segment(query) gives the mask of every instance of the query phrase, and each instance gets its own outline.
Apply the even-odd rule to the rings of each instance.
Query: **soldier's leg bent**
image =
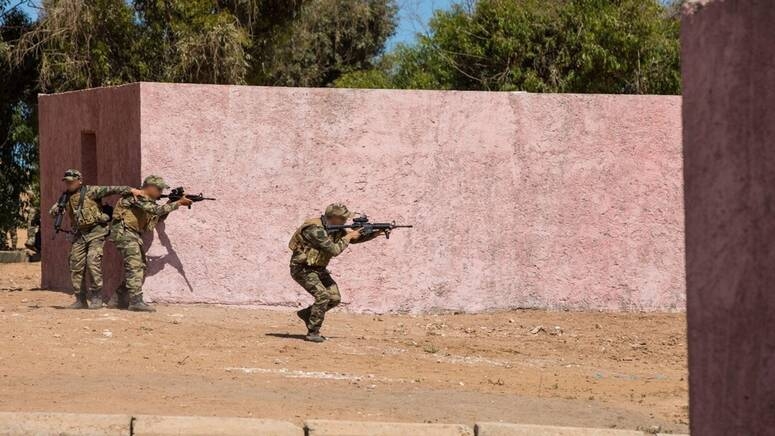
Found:
[[[305,269],[294,273],[291,277],[316,299],[310,308],[309,322],[307,324],[308,331],[318,331],[322,325],[330,302],[328,290],[321,281],[319,271]]]
[[[88,242],[87,261],[86,259],[87,269],[90,277],[91,287],[90,291],[91,295],[91,308],[98,309],[103,306],[103,301],[102,290],[103,284],[102,265],[105,237],[98,237]]]
[[[326,272],[322,274],[321,273],[320,278],[322,283],[326,288],[328,292],[329,303],[326,310],[330,310],[339,305],[341,301],[341,297],[339,289],[337,283],[333,279],[328,272]]]

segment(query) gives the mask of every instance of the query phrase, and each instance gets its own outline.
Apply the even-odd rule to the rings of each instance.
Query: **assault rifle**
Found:
[[[392,223],[371,223],[366,215],[361,215],[361,216],[354,218],[352,224],[332,225],[327,224],[325,227],[327,232],[331,232],[346,229],[360,229],[361,236],[367,236],[380,231],[384,232],[387,239],[389,239],[390,233],[394,228],[412,228],[414,225],[397,225],[394,220]]]
[[[52,237],[53,240],[59,232],[72,233],[68,230],[62,229],[62,224],[67,203],[69,199],[70,195],[68,192],[63,192],[59,198],[56,205],[56,211],[54,217],[54,225],[55,233]]]
[[[194,202],[198,202],[206,200],[210,200],[214,201],[217,199],[213,198],[204,197],[202,193],[198,194],[186,194],[183,187],[178,187],[171,190],[170,194],[161,195],[160,199],[161,198],[168,198],[172,202],[176,201],[184,197]],[[188,209],[192,208],[189,204]]]

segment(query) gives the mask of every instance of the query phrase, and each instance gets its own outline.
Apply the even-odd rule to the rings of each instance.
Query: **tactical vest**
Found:
[[[98,224],[104,224],[109,221],[109,217],[103,213],[102,205],[87,195],[88,187],[84,186],[80,190],[70,196],[67,205],[67,209],[71,222],[79,231],[84,231],[89,229]],[[80,204],[83,195],[83,205]]]
[[[126,198],[121,198],[116,204],[113,214],[113,221],[122,221],[125,227],[137,233],[141,233],[153,230],[158,221],[159,216],[150,215],[140,208],[134,208],[125,204]]]
[[[331,260],[332,256],[316,249],[304,238],[303,231],[308,228],[314,226],[319,226],[323,227],[322,218],[312,218],[305,221],[296,231],[291,238],[288,245],[289,249],[294,252],[294,260],[305,261],[308,266],[319,267],[326,267]],[[329,235],[336,243],[342,238],[342,232],[335,232]],[[304,256],[296,256],[302,254]]]

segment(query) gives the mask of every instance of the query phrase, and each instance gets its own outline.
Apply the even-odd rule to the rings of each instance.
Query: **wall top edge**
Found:
[[[268,86],[233,85],[213,84],[176,83],[162,82],[134,82],[129,84],[92,88],[48,94],[38,94],[38,98],[43,98],[78,93],[92,92],[98,90],[109,90],[129,87],[176,88],[216,88],[274,90],[307,90],[325,93],[402,93],[445,94],[449,95],[458,94],[509,95],[554,96],[570,96],[592,98],[600,97],[609,98],[613,97],[635,99],[651,99],[655,98],[668,99],[680,99],[681,95],[632,94],[554,93],[532,93],[524,91],[474,91],[452,90],[424,90],[402,89],[366,89],[344,88],[327,88],[323,87],[315,88]]]
[[[99,87],[87,88],[76,90],[67,91],[54,93],[37,93],[38,98],[44,98],[58,96],[92,92],[102,90],[124,89],[127,88],[140,88],[142,82],[134,82],[126,84]]]

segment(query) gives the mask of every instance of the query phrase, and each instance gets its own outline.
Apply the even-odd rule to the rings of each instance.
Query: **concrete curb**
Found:
[[[19,250],[17,251],[0,251],[0,263],[24,263],[28,262],[28,256],[26,251]]]
[[[64,413],[44,413],[0,412],[0,436],[170,436],[174,435],[211,436],[240,436],[251,435],[274,436],[401,436],[405,435],[430,436],[652,436],[642,431],[550,426],[485,422],[476,424],[474,428],[461,424],[432,424],[356,421],[306,420],[303,429],[289,422],[264,419],[225,417],[131,415],[107,415]],[[660,434],[655,436],[686,436],[690,435]]]
[[[30,413],[0,412],[0,435],[19,436],[51,436],[55,435],[78,436],[129,436],[131,432],[131,415],[105,415],[61,413]]]
[[[356,421],[309,420],[304,423],[307,436],[402,436],[406,435],[423,436],[475,436],[472,427],[458,424],[426,424]]]
[[[532,425],[500,423],[476,423],[475,428],[476,436],[644,436],[645,433],[641,431],[629,430],[604,429]]]
[[[176,436],[180,435],[203,436],[243,436],[254,435],[277,436],[301,436],[305,433],[301,428],[287,422],[272,420],[245,418],[213,417],[183,416],[162,416],[140,415],[134,418],[132,428],[132,436]]]

